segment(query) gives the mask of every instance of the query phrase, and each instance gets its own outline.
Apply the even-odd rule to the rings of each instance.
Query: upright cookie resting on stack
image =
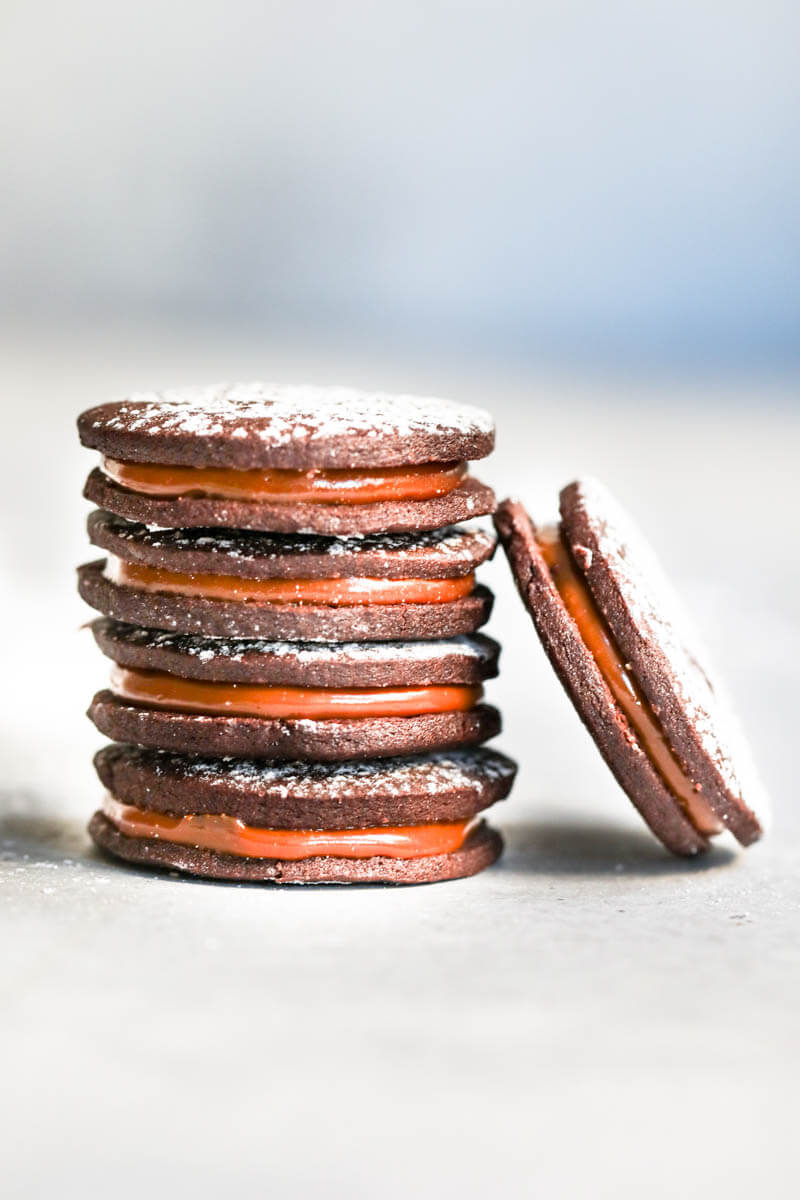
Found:
[[[141,395],[89,410],[78,419],[81,441],[104,455],[83,493],[100,507],[89,516],[89,538],[109,556],[79,568],[79,592],[102,615],[92,626],[98,645],[113,662],[110,688],[95,695],[89,714],[99,729],[119,743],[100,752],[95,765],[109,795],[89,826],[96,843],[122,858],[210,877],[294,882],[429,881],[473,874],[497,858],[502,842],[478,814],[510,791],[516,767],[505,757],[480,745],[500,731],[499,713],[482,701],[482,681],[497,674],[498,645],[477,631],[489,618],[493,596],[475,581],[475,569],[495,551],[493,534],[457,523],[495,510],[494,494],[468,474],[467,461],[491,453],[495,434],[490,416],[481,410],[436,399],[256,384]]]

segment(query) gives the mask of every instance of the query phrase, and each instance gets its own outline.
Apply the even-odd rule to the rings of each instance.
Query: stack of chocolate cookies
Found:
[[[98,846],[129,861],[215,878],[285,882],[424,882],[470,875],[495,861],[502,843],[479,814],[510,791],[516,768],[508,758],[481,745],[500,730],[499,713],[482,701],[482,683],[496,674],[499,646],[478,631],[490,616],[492,593],[475,582],[475,570],[494,552],[494,534],[458,523],[494,511],[493,492],[468,474],[467,462],[492,452],[494,424],[483,410],[435,399],[253,384],[140,395],[86,411],[79,419],[81,441],[104,456],[87,481],[84,495],[99,507],[89,516],[89,538],[109,556],[79,568],[79,592],[102,616],[92,624],[99,647],[113,661],[110,688],[95,695],[89,716],[114,742],[94,760],[108,795],[89,827]]]

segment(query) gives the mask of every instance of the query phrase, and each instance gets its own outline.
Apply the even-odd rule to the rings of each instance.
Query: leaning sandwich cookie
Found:
[[[712,679],[694,634],[652,552],[625,512],[600,483],[584,479],[562,489],[559,527],[536,528],[520,503],[506,500],[499,507],[494,520],[520,592],[558,676],[614,775],[655,834],[673,853],[689,855],[706,850],[714,836],[728,829],[746,846],[761,835],[764,798],[744,742]]]

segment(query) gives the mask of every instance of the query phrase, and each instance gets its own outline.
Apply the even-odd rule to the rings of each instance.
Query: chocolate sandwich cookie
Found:
[[[438,638],[472,632],[486,622],[491,611],[492,593],[475,583],[474,570],[494,552],[495,538],[484,530],[451,527],[431,532],[338,539],[316,536],[270,534],[235,530],[183,529],[154,530],[96,510],[89,518],[90,538],[112,554],[108,558],[79,568],[79,590],[87,602],[106,614],[126,622],[188,634],[202,633],[208,636],[330,641]]]
[[[222,639],[176,635],[102,619],[92,625],[99,646],[116,664],[111,673],[111,688],[97,694],[90,708],[90,716],[100,730],[116,740],[192,753],[254,756],[259,758],[333,760],[406,754],[449,746],[478,744],[500,732],[497,710],[480,702],[483,681],[497,674],[498,645],[481,636],[416,642],[312,643]]]
[[[487,807],[509,794],[516,766],[501,754],[483,750],[331,765],[195,758],[112,745],[99,753],[95,761],[99,777],[108,790],[106,801],[90,822],[90,832],[100,847],[128,861],[218,879],[306,883],[331,882],[419,883],[470,875],[489,865],[501,853],[502,841],[479,817]]]
[[[100,507],[135,522],[173,528],[218,527],[331,535],[429,530],[494,511],[493,492],[467,474],[467,461],[489,455],[494,445],[494,423],[484,410],[437,399],[370,393],[341,388],[288,387],[255,383],[144,394],[86,411],[77,422],[82,443],[103,453],[102,466],[90,474],[84,494]]]
[[[511,760],[496,751],[480,748],[382,760],[330,764],[193,757],[117,744],[104,747],[93,759],[104,788],[119,801],[138,808],[175,816],[223,813],[249,825],[279,829],[339,830],[409,825],[443,821],[466,821],[508,795],[517,769]]]
[[[710,838],[728,828],[745,846],[758,838],[763,828],[753,809],[764,802],[745,746],[733,725],[692,631],[653,554],[622,509],[597,481],[578,481],[561,492],[561,526],[537,530],[520,504],[505,500],[496,514],[496,526],[520,591],[555,670],[611,770],[654,833],[675,854],[695,854],[708,848]]]

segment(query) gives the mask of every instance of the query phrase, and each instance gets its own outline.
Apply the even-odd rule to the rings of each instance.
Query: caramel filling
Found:
[[[242,470],[124,462],[105,457],[101,468],[107,477],[119,485],[135,492],[158,497],[197,496],[276,503],[364,504],[385,501],[421,501],[448,494],[460,485],[467,473],[466,462],[432,463],[416,466],[381,467],[357,469],[323,469],[299,470],[277,469]]]
[[[206,573],[180,573],[147,565],[126,562],[112,555],[107,561],[104,573],[107,578],[116,584],[147,591],[233,601],[257,601],[276,604],[314,604],[338,607],[344,606],[421,603],[442,603],[459,599],[470,594],[475,586],[475,574],[449,579],[384,579],[357,577],[322,579],[252,579]]]
[[[290,860],[300,860],[315,856],[331,856],[356,859],[378,856],[402,859],[409,859],[455,852],[460,848],[477,823],[476,817],[460,822],[429,823],[415,826],[381,827],[339,830],[285,830],[250,826],[238,819],[224,815],[198,815],[176,816],[140,809],[107,796],[103,805],[104,815],[127,837],[150,838],[242,857]]]
[[[115,664],[111,672],[111,689],[120,699],[155,708],[212,715],[247,716],[276,719],[313,719],[385,717],[404,717],[468,710],[480,700],[483,690],[481,686],[452,685],[384,688],[307,688],[193,681],[155,671],[126,669]]]
[[[547,530],[538,534],[538,544],[564,605],[577,626],[583,642],[592,655],[614,699],[624,714],[649,760],[678,801],[697,830],[705,836],[721,832],[723,826],[711,807],[684,771],[667,741],[656,716],[622,657],[610,630],[574,565],[570,555],[557,530]]]

